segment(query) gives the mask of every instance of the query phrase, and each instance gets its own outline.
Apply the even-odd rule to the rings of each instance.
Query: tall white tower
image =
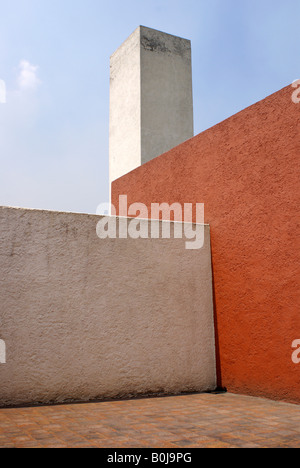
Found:
[[[194,136],[193,117],[192,71],[191,58],[191,41],[145,27],[140,25],[133,33],[117,50],[111,57],[110,66],[110,134],[109,141],[110,163],[110,183],[116,179]]]

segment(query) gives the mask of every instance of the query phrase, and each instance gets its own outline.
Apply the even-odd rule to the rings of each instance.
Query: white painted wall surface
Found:
[[[110,58],[110,99],[109,132],[109,168],[110,186],[112,181],[131,171],[141,165],[141,81],[140,66],[141,62],[140,57],[140,34],[138,28]]]
[[[99,239],[96,234],[98,216],[6,208],[0,208],[0,339],[6,343],[6,364],[0,364],[0,406],[8,405],[89,400],[155,393],[174,393],[213,390],[216,386],[215,354],[209,226],[205,226],[205,246],[199,250],[185,250],[185,239]]]

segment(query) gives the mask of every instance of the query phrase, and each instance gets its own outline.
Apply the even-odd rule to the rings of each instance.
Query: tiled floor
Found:
[[[300,447],[300,406],[232,394],[203,394],[184,396],[84,404],[18,409],[0,409],[0,447],[83,447],[128,448],[148,447],[155,448],[230,447]]]

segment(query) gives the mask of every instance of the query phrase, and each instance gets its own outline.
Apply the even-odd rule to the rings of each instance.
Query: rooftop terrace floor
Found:
[[[245,396],[225,394],[198,394],[170,397],[107,402],[26,408],[0,409],[0,448],[46,447],[59,448],[91,447],[110,448],[191,448],[195,447],[204,448],[246,448],[265,447],[300,448],[300,406]]]

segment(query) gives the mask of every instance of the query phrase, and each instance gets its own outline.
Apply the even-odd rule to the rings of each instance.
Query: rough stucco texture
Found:
[[[293,87],[289,86],[228,119],[119,179],[112,184],[112,201],[117,207],[119,194],[128,194],[128,203],[143,202],[148,206],[153,202],[205,203],[205,222],[210,223],[211,231],[215,304],[215,318],[217,330],[217,356],[219,384],[230,391],[300,402],[300,365],[293,364],[291,357],[293,340],[299,339],[300,322],[299,305],[299,209],[300,201],[299,172],[300,140],[300,105],[292,102]]]
[[[0,405],[58,402],[69,400],[84,400],[156,393],[174,393],[213,390],[216,386],[215,348],[211,262],[209,226],[205,226],[205,243],[202,249],[195,251],[185,250],[185,239],[99,239],[96,234],[96,227],[100,217],[87,215],[48,212],[7,208],[0,208],[0,338],[6,342],[6,364],[0,366]]]

